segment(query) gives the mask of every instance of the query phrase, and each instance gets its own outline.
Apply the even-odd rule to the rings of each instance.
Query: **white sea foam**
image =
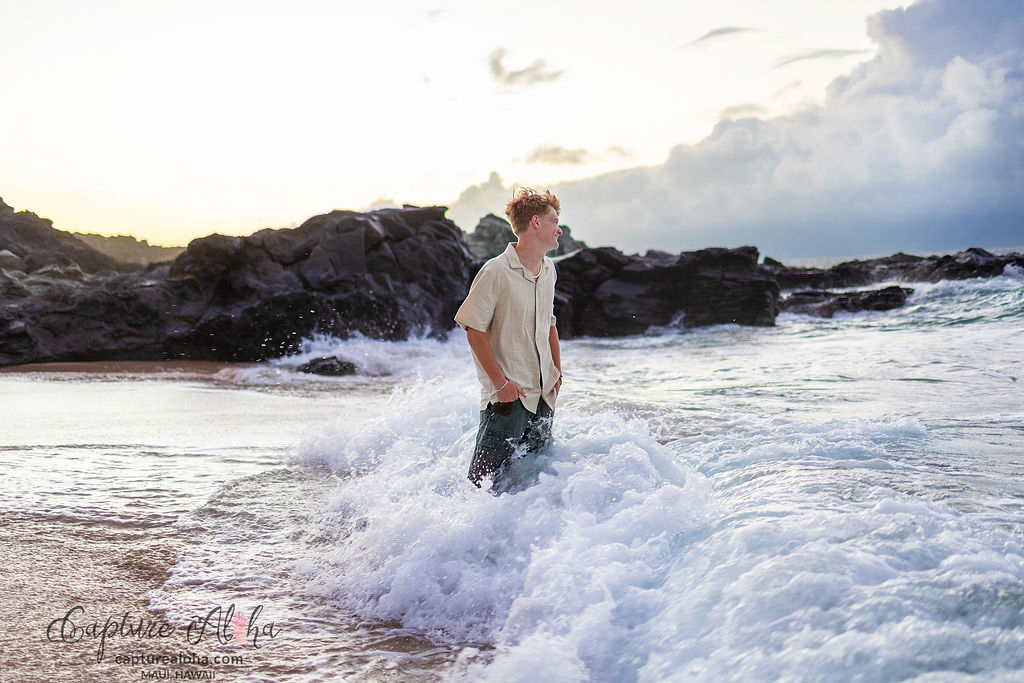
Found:
[[[319,334],[302,340],[300,352],[247,366],[234,366],[223,368],[215,374],[214,379],[227,383],[243,385],[299,387],[316,383],[349,387],[363,387],[380,386],[382,377],[400,381],[419,376],[435,377],[463,373],[471,362],[466,342],[455,333],[445,342],[429,337],[416,337],[400,342],[377,340],[355,333],[346,340]],[[323,357],[335,357],[355,364],[355,373],[349,376],[323,376],[301,372],[297,369],[306,362]]]
[[[372,425],[336,425],[326,434],[308,441],[301,450],[303,458],[324,461],[352,476],[340,486],[329,517],[338,528],[339,543],[319,565],[307,565],[308,589],[372,620],[396,621],[450,643],[501,643],[511,647],[543,637],[548,629],[571,632],[579,639],[602,637],[607,628],[603,614],[623,601],[641,608],[650,590],[663,580],[681,537],[707,521],[715,508],[704,478],[680,462],[648,434],[642,421],[611,414],[564,416],[556,425],[556,442],[542,456],[524,458],[515,472],[522,482],[517,493],[494,496],[465,479],[475,428],[464,419],[474,406],[465,396],[412,389],[402,395]]]
[[[1015,264],[1009,264],[1004,267],[1004,270],[1001,276],[1007,278],[1018,280],[1024,279],[1024,268],[1021,267]]]
[[[306,435],[297,458],[330,466],[340,478],[320,521],[318,556],[297,566],[302,590],[370,623],[397,625],[461,651],[444,675],[452,679],[513,681],[812,680],[957,680],[983,674],[986,680],[1017,675],[1024,666],[1024,553],[1019,530],[1024,515],[1013,441],[1020,404],[1009,396],[1023,367],[1012,340],[1021,300],[1020,281],[1008,276],[988,281],[921,283],[905,309],[852,315],[847,320],[786,319],[772,330],[719,326],[692,333],[566,342],[562,354],[572,385],[556,407],[555,443],[542,455],[517,461],[512,492],[494,497],[465,480],[476,429],[478,385],[463,340],[398,342],[312,340],[302,356],[279,363],[283,370],[318,355],[338,355],[397,381],[391,397],[367,420],[346,415]]]
[[[854,680],[888,681],[1021,680],[1024,671],[1024,465],[1020,459],[1023,287],[1013,271],[997,279],[918,284],[906,307],[834,320],[782,316],[778,328],[718,326],[665,335],[565,342],[561,353],[569,379],[556,409],[554,445],[539,457],[516,461],[513,492],[495,497],[465,480],[479,408],[475,371],[463,337],[398,341],[310,339],[301,354],[262,365],[224,370],[209,387],[193,378],[117,378],[99,385],[82,377],[30,381],[68,383],[61,393],[80,401],[86,389],[107,406],[115,388],[136,411],[36,411],[29,392],[11,382],[8,456],[10,508],[73,514],[76,519],[122,523],[173,518],[183,541],[169,579],[149,604],[185,621],[208,604],[267,605],[267,618],[289,622],[290,669],[282,648],[273,651],[275,681],[301,681],[403,676],[412,657],[425,666],[417,673],[477,681]],[[319,379],[295,371],[301,361],[336,354],[361,368],[355,377]],[[304,433],[295,464],[281,461]],[[59,482],[80,472],[73,497]],[[135,484],[160,480],[164,496]],[[353,620],[378,626],[359,637]]]
[[[979,525],[945,503],[898,490],[919,475],[920,464],[902,453],[928,449],[929,432],[915,419],[833,419],[815,422],[742,416],[716,430],[663,445],[654,440],[645,421],[624,412],[557,410],[555,444],[539,458],[520,460],[520,489],[496,498],[465,480],[475,427],[475,398],[468,378],[459,391],[439,393],[427,384],[404,389],[370,425],[339,422],[307,439],[299,453],[307,461],[326,462],[345,476],[323,521],[337,539],[321,559],[299,568],[308,591],[372,621],[398,623],[465,650],[448,676],[470,680],[844,680],[860,677],[897,680],[936,671],[1000,670],[1023,665],[1024,548],[1012,533]]]
[[[373,376],[423,374],[441,376],[445,374],[443,364],[448,361],[448,369],[457,372],[464,370],[468,351],[464,338],[459,339],[455,331],[447,342],[427,337],[414,337],[406,341],[394,342],[371,339],[357,333],[344,340],[319,334],[303,341],[301,351],[297,354],[272,360],[270,364],[276,367],[293,369],[304,363],[320,357],[333,356],[354,363],[358,374]]]

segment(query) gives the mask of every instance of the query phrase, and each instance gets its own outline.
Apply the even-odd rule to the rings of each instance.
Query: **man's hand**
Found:
[[[504,388],[498,391],[497,397],[499,402],[512,402],[521,397],[526,399],[526,395],[522,388],[516,383],[512,381],[508,381]]]

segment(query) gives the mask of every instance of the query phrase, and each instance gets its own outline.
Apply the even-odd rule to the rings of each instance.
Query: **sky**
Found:
[[[1024,4],[1017,0],[925,0],[915,3],[874,0],[725,0],[715,3],[645,1],[597,10],[592,2],[378,2],[222,0],[175,1],[0,0],[0,150],[0,197],[17,209],[31,209],[65,230],[132,235],[171,246],[214,232],[245,235],[264,227],[289,227],[328,210],[439,204],[467,231],[487,212],[500,214],[517,185],[553,190],[562,202],[561,222],[587,243],[635,252],[753,244],[776,258],[919,252],[1024,245]]]

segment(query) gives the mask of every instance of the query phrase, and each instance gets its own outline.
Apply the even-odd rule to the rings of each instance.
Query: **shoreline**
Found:
[[[396,635],[390,625],[368,624],[328,603],[301,597],[285,579],[268,592],[222,574],[212,578],[203,573],[209,565],[189,566],[210,547],[230,564],[241,545],[210,546],[210,529],[176,524],[179,519],[212,504],[228,526],[255,508],[276,521],[276,503],[267,503],[261,488],[290,466],[284,455],[309,427],[335,418],[340,410],[351,419],[368,419],[375,409],[332,383],[323,383],[323,391],[252,392],[250,387],[221,382],[221,370],[253,364],[201,361],[56,363],[6,368],[0,396],[9,425],[0,441],[0,460],[9,476],[2,479],[9,497],[0,508],[1,593],[0,678],[27,682],[121,680],[183,677],[224,679],[307,680],[320,674],[353,680],[436,680],[454,656],[437,656],[434,644],[413,634]],[[251,611],[260,604],[259,645],[235,642],[229,625],[226,639],[215,637],[213,627],[193,646],[187,637],[187,625],[215,610],[226,619],[230,606],[256,624]],[[68,628],[117,629],[127,612],[126,629],[138,629],[140,623],[173,626],[167,637],[140,637],[127,632],[106,638],[102,662],[97,662],[98,639],[88,634],[69,643],[59,640],[60,620],[78,605]],[[277,574],[292,557],[271,555],[269,563],[258,562],[242,572]],[[328,494],[334,480],[328,472],[300,490]],[[57,620],[56,640],[47,640],[47,626]],[[226,656],[243,657],[228,664],[213,658]],[[275,638],[261,630],[274,622]]]
[[[23,373],[118,373],[141,374],[179,373],[189,373],[205,375],[213,375],[226,368],[244,368],[259,365],[259,363],[230,361],[189,360],[144,361],[64,361],[40,363],[31,363],[0,367],[0,373],[18,374]]]

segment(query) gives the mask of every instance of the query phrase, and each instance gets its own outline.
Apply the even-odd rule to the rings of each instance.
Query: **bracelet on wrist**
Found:
[[[502,390],[509,384],[510,381],[507,377],[506,380],[504,384],[499,388],[496,390],[499,392]]]

